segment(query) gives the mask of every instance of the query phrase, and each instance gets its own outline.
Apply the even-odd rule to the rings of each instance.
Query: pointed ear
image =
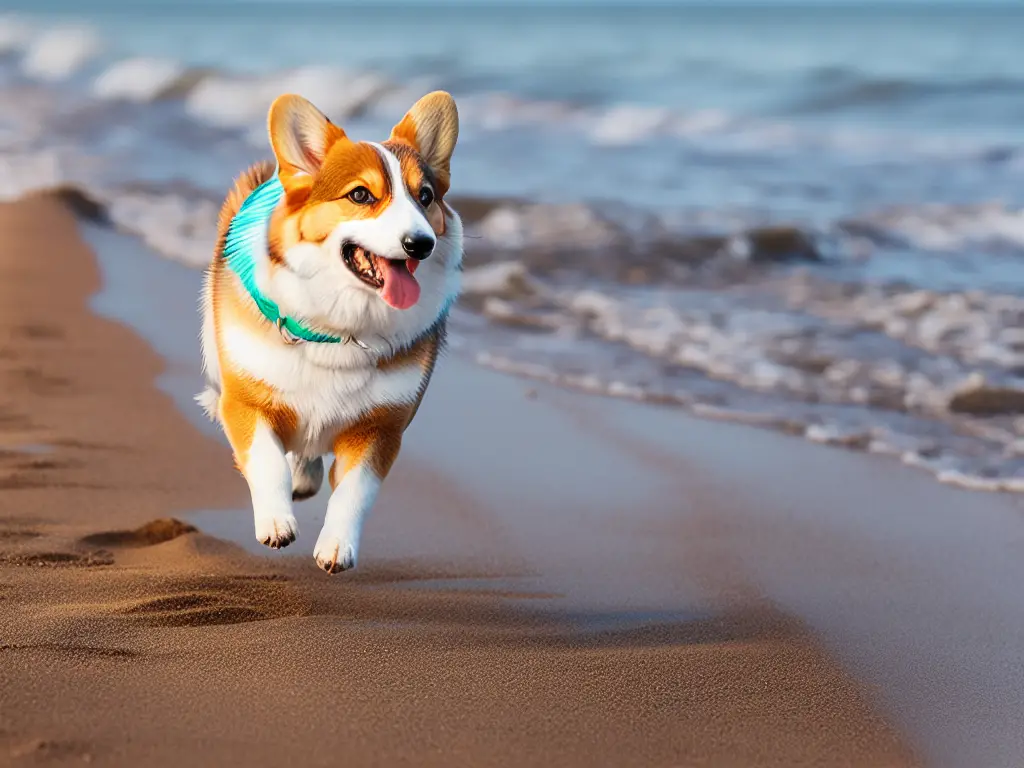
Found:
[[[391,139],[404,142],[414,147],[436,175],[441,189],[437,190],[438,197],[446,194],[450,184],[450,161],[458,136],[459,125],[457,108],[454,100],[448,92],[436,91],[422,97],[393,129]]]
[[[279,166],[279,174],[286,187],[290,181],[297,186],[312,185],[312,178],[320,170],[329,149],[337,141],[344,138],[346,134],[307,100],[298,95],[286,94],[277,98],[270,107],[268,117],[268,130],[271,145]]]

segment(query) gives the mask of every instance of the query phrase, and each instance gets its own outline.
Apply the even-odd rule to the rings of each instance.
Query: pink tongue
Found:
[[[418,301],[420,294],[420,286],[407,267],[407,261],[392,261],[384,259],[379,259],[378,266],[383,275],[384,284],[381,290],[380,294],[384,301],[394,308],[402,310],[410,308]]]

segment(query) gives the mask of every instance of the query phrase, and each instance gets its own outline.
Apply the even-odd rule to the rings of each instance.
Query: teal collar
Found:
[[[302,341],[321,343],[341,343],[343,338],[313,331],[292,318],[282,315],[277,304],[261,292],[255,281],[256,255],[267,248],[267,233],[269,217],[284,195],[283,187],[276,172],[271,178],[256,188],[245,200],[230,222],[222,251],[226,264],[238,277],[260,311],[282,334],[288,342]]]

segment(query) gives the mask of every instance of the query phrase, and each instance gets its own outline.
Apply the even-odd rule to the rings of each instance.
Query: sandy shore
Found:
[[[905,481],[873,461],[727,425],[703,424],[665,412],[539,388],[445,360],[369,525],[358,571],[327,578],[310,557],[323,496],[300,507],[300,539],[286,554],[252,553],[245,490],[220,439],[180,412],[195,384],[193,274],[168,265],[133,274],[122,254],[100,252],[105,268],[124,266],[101,294],[98,268],[71,214],[54,199],[41,198],[0,207],[0,659],[0,764],[82,762],[108,765],[338,764],[381,765],[909,766],[930,749],[928,708],[908,672],[903,687],[886,686],[891,663],[912,664],[915,643],[929,665],[945,648],[934,638],[903,638],[903,601],[928,596],[913,560],[870,564],[877,553],[841,512],[872,505],[871,484],[910,483],[892,490],[947,521],[964,498],[896,467]],[[837,512],[822,515],[822,496],[793,488],[811,471],[819,483],[856,482]],[[991,499],[973,506],[986,532],[1009,507]],[[134,331],[90,312],[90,301],[102,312],[135,319],[161,357]],[[898,637],[906,642],[890,656],[862,652]],[[201,531],[160,521],[172,516],[200,522]],[[893,594],[861,591],[854,574]],[[927,627],[934,599],[916,617]]]

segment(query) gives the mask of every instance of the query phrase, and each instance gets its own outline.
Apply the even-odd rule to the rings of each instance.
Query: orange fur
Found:
[[[333,442],[333,449],[336,460],[331,469],[330,482],[334,488],[346,471],[367,460],[370,466],[381,480],[385,479],[400,448],[402,434],[412,421],[422,401],[424,390],[415,402],[405,407],[384,407],[376,409],[357,424],[338,433]],[[443,340],[443,332],[439,327],[410,348],[378,361],[378,369],[385,370],[417,364],[425,375],[425,380],[429,380],[439,355]]]
[[[365,186],[379,199],[390,198],[391,191],[387,173],[379,154],[370,145],[346,141],[333,144],[326,157],[323,167],[312,186],[308,202],[311,204],[326,201],[339,201],[353,189],[359,186]]]
[[[275,392],[263,383],[228,369],[223,375],[223,390],[221,400],[222,418],[226,434],[235,454],[236,465],[240,472],[244,470],[257,423],[261,421],[271,428],[287,449],[297,426],[297,416],[293,410],[276,402]]]
[[[416,401],[408,406],[398,407],[384,407],[376,409],[357,424],[340,431],[333,440],[333,450],[336,460],[330,471],[330,482],[334,488],[346,471],[366,460],[381,480],[385,479],[400,448],[402,434],[412,421],[422,401],[424,390]],[[425,382],[431,376],[443,343],[443,329],[437,328],[412,347],[380,360],[377,364],[378,369],[385,370],[416,365],[425,373]]]
[[[335,461],[331,468],[329,478],[332,488],[336,488],[344,474],[359,465],[366,464],[382,480],[386,477],[399,452],[403,433],[414,410],[412,406],[399,407],[380,407],[370,412],[359,422],[339,432],[332,443]]]

